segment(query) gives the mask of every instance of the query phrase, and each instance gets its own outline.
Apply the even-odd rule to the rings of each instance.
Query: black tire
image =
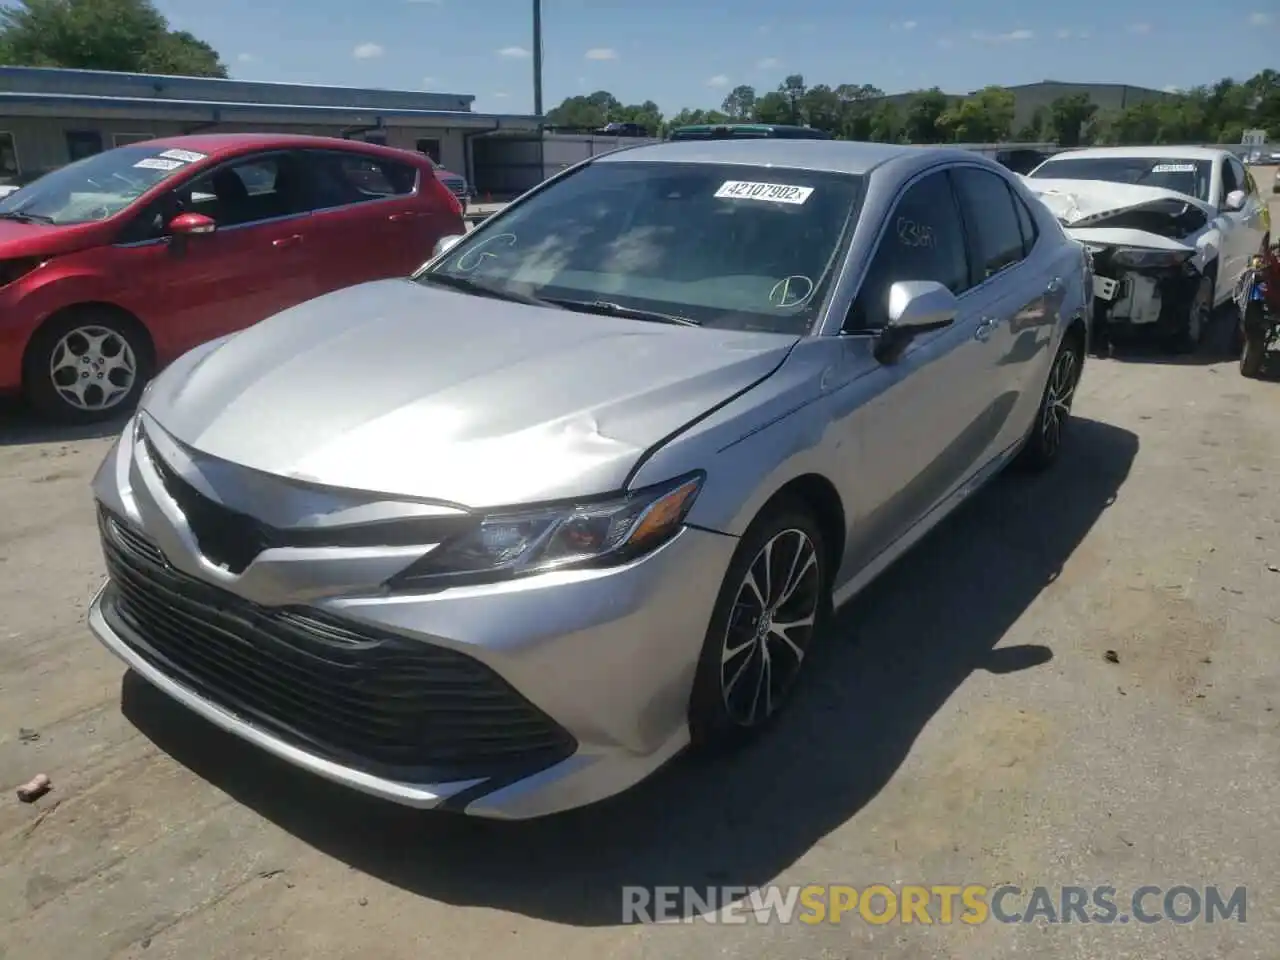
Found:
[[[1035,472],[1046,470],[1055,463],[1059,456],[1071,417],[1071,407],[1082,370],[1083,351],[1079,336],[1068,334],[1054,358],[1032,429],[1017,458],[1017,466]]]
[[[94,307],[72,308],[50,319],[33,336],[24,355],[23,392],[28,402],[42,418],[70,425],[88,424],[112,420],[133,411],[153,370],[152,346],[139,324],[110,310]]]
[[[1199,348],[1212,319],[1214,306],[1213,301],[1215,282],[1213,276],[1207,275],[1202,277],[1192,302],[1178,328],[1170,332],[1167,338],[1167,346],[1170,352],[1183,355],[1195,353]]]
[[[689,721],[693,746],[702,749],[726,748],[745,742],[766,728],[785,704],[817,639],[821,636],[831,609],[829,565],[822,532],[813,514],[802,503],[787,501],[769,507],[750,525],[733,556],[718,595],[699,660],[689,704]],[[800,623],[812,616],[811,625],[793,627],[785,634],[757,626],[756,609],[767,610],[771,604],[759,605],[747,583],[749,575],[774,603],[784,593],[790,573],[797,582],[789,598],[773,612]],[[768,545],[773,563],[772,583],[763,585],[764,553]],[[802,548],[801,573],[796,575],[790,560]],[[747,709],[753,692],[759,692],[754,715]]]
[[[1250,333],[1245,334],[1239,360],[1240,372],[1244,377],[1255,378],[1261,374],[1265,358],[1265,337],[1260,332]]]

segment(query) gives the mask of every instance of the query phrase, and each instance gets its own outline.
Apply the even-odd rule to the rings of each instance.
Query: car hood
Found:
[[[1211,205],[1192,196],[1161,188],[1087,180],[1041,179],[1023,177],[1025,185],[1068,227],[1081,227],[1100,221],[1119,213],[1150,207],[1168,207],[1172,201],[1178,204],[1188,204],[1201,210],[1210,218],[1217,213]]]
[[[645,451],[775,371],[799,337],[682,327],[532,306],[426,287],[408,280],[386,280],[360,285],[318,298],[183,356],[154,382],[143,410],[176,440],[207,455],[268,473],[320,484],[484,508],[618,491]]]

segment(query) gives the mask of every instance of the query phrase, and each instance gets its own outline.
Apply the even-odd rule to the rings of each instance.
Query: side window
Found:
[[[306,151],[304,164],[313,208],[322,209],[413,193],[417,186],[418,170],[412,166],[352,152],[320,151]]]
[[[1258,195],[1258,190],[1256,182],[1246,167],[1245,172],[1245,189],[1250,195]]]
[[[1237,160],[1233,158],[1228,162],[1237,183],[1236,189],[1243,190],[1247,193],[1252,193],[1249,184],[1249,176],[1243,165]]]
[[[177,208],[184,212],[200,213],[213,218],[220,228],[238,226],[304,212],[309,208],[301,193],[293,160],[286,153],[256,156],[221,166],[176,191]]]
[[[1242,189],[1242,179],[1238,177],[1234,164],[1229,159],[1223,161],[1222,170],[1222,175],[1223,187],[1221,197],[1221,202],[1225,203],[1227,195],[1234,191]]]
[[[1023,260],[1024,239],[1013,197],[1003,178],[991,172],[971,167],[957,169],[953,174],[964,207],[967,223],[973,228],[977,256],[978,278],[980,282]]]
[[[1023,240],[1023,256],[1029,255],[1039,237],[1039,233],[1034,218],[1026,204],[1014,191],[1010,190],[1013,197],[1014,204]]]
[[[960,215],[948,176],[944,171],[930,175],[913,184],[899,200],[891,213],[845,326],[846,330],[878,329],[887,324],[888,292],[893,283],[901,281],[935,280],[958,294],[969,287],[969,270]]]

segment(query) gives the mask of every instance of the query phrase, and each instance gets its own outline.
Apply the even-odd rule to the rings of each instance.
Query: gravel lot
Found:
[[[630,794],[589,810],[526,825],[473,822],[387,808],[288,770],[175,709],[130,677],[85,631],[84,606],[103,575],[86,485],[110,440],[49,434],[0,410],[0,565],[0,958],[138,958],[466,958],[838,960],[855,956],[1076,959],[1276,958],[1280,822],[1280,382],[1242,380],[1234,364],[1211,351],[1180,363],[1146,355],[1088,364],[1067,461],[1044,478],[1002,477],[844,611],[804,695],[763,744],[711,764],[681,761]],[[1125,896],[1141,884],[1248,885],[1247,925],[871,926],[856,919],[839,926],[621,925],[621,885],[755,885],[767,883],[1113,885]],[[13,788],[42,771],[56,788],[33,806],[17,803]]]

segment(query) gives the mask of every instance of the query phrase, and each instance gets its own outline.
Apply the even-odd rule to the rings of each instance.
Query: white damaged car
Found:
[[[1055,214],[1070,234],[1085,245],[1093,256],[1095,293],[1092,343],[1099,352],[1106,353],[1112,340],[1138,330],[1155,336],[1177,353],[1196,349],[1215,308],[1229,301],[1251,257],[1269,244],[1266,205],[1240,159],[1226,150],[1190,147],[1117,147],[1070,150],[1049,158],[1024,178],[1029,188]]]

